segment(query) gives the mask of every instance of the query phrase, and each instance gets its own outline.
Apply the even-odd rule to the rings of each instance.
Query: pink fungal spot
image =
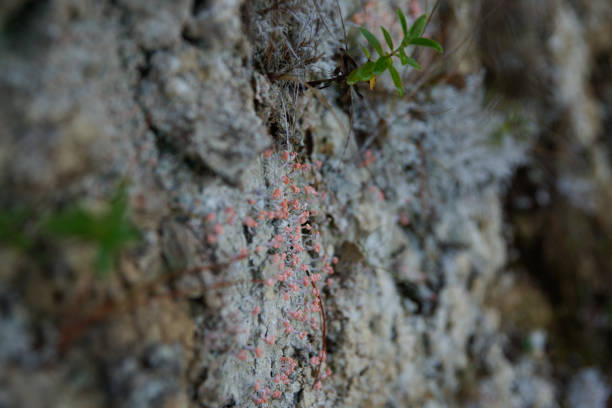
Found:
[[[274,248],[279,249],[284,239],[282,235],[278,234],[268,243]]]
[[[365,156],[363,160],[360,164],[360,167],[368,167],[373,164],[376,160],[376,159],[371,149],[367,149],[364,155]]]
[[[244,221],[244,225],[248,226],[246,227],[254,228],[258,226],[258,224],[251,216],[247,216]]]
[[[292,318],[297,320],[301,320],[303,316],[303,314],[302,310],[298,310],[296,311],[290,311],[289,314]]]
[[[310,216],[310,212],[307,210],[306,210],[301,213],[301,217],[308,218]]]
[[[306,185],[302,188],[304,188],[305,194],[317,195],[317,192],[313,187]]]
[[[243,361],[246,361],[247,357],[246,351],[245,350],[241,350],[237,355],[238,358]]]
[[[328,273],[326,274],[333,275],[334,273],[334,269],[328,264],[326,264],[322,269],[323,273]]]
[[[232,207],[227,207],[226,209],[225,207],[225,212],[227,219],[227,223],[231,225],[234,221],[236,217],[237,214],[234,208]]]
[[[267,336],[264,340],[267,344],[272,345],[276,344],[275,343],[275,339],[274,336],[270,335],[271,336]]]
[[[239,252],[236,258],[239,260],[242,259],[246,258],[248,254],[246,248],[242,248]]]
[[[281,198],[282,194],[281,190],[278,188],[276,188],[273,193],[272,198],[276,200]]]
[[[253,308],[252,314],[254,315],[258,315],[261,311],[261,308],[257,305]]]

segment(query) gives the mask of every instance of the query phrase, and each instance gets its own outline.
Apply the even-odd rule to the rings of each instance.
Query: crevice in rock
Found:
[[[194,0],[193,3],[192,7],[191,12],[193,16],[197,16],[200,12],[205,11],[211,6],[211,0]]]
[[[192,46],[196,48],[204,48],[203,45],[204,45],[204,41],[200,38],[190,35],[188,26],[185,26],[181,32],[181,36],[183,40]]]
[[[25,2],[7,16],[2,16],[0,30],[3,37],[6,37],[6,41],[1,41],[0,45],[6,46],[13,52],[29,57],[35,53],[39,53],[49,45],[49,39],[45,32],[45,25],[41,23],[41,17],[49,10],[50,0],[30,0]]]

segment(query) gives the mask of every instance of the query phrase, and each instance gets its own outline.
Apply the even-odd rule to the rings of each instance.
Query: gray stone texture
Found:
[[[92,248],[82,242],[41,237],[30,252],[0,245],[0,407],[398,407],[558,407],[564,399],[546,353],[545,316],[528,326],[532,346],[510,356],[506,320],[515,313],[513,294],[545,304],[509,269],[508,228],[503,215],[503,197],[517,166],[526,165],[539,134],[562,115],[574,136],[569,145],[582,147],[590,159],[576,172],[571,165],[561,166],[560,190],[588,211],[596,211],[599,191],[610,187],[610,163],[599,135],[607,114],[587,84],[594,56],[612,50],[608,1],[517,2],[512,10],[528,29],[512,38],[477,36],[495,22],[480,20],[492,2],[456,0],[445,2],[426,34],[445,43],[448,56],[419,55],[427,73],[403,72],[408,97],[398,98],[389,78],[379,78],[374,92],[360,86],[361,99],[340,83],[315,91],[302,83],[331,76],[344,43],[342,13],[350,44],[357,44],[354,15],[365,12],[360,1],[237,0],[172,1],[14,0],[0,4],[0,205],[25,204],[46,215],[74,201],[94,210],[104,206],[120,182],[126,180],[132,218],[142,239],[123,251],[111,275],[98,279],[91,267]],[[485,68],[496,78],[520,75],[525,63],[535,85],[522,84],[515,89],[524,101],[517,120],[514,107],[496,103],[486,92]],[[583,386],[608,396],[603,375],[591,370],[574,378],[567,401],[585,401]],[[392,14],[397,2],[380,0],[369,7],[367,25],[374,32],[382,23],[400,29]],[[287,218],[260,218],[261,212],[279,211],[283,197],[300,203]],[[288,317],[309,307],[311,321]],[[320,272],[317,296],[308,278]],[[475,43],[492,57],[490,61],[469,46]],[[317,301],[325,308],[325,337]],[[508,41],[520,41],[521,47],[506,47]],[[301,238],[288,244],[296,229]],[[289,268],[294,276],[277,277]],[[327,361],[317,362],[325,348]]]

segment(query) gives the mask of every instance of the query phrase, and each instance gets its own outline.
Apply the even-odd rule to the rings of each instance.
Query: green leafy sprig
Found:
[[[129,202],[125,184],[122,182],[102,212],[94,212],[81,205],[73,204],[68,208],[45,215],[37,214],[34,209],[24,204],[14,206],[6,209],[0,208],[0,247],[8,246],[25,252],[37,250],[36,243],[42,240],[52,240],[59,237],[72,238],[93,244],[97,250],[97,254],[94,265],[99,275],[106,275],[113,267],[121,250],[131,243],[139,240],[140,234],[130,218]]]
[[[416,69],[421,70],[421,67],[416,60],[407,55],[405,48],[409,46],[419,46],[432,48],[442,54],[443,50],[441,45],[433,39],[425,38],[421,36],[426,28],[427,20],[427,15],[424,14],[419,17],[410,28],[408,28],[405,15],[398,8],[397,13],[402,29],[404,36],[399,45],[395,48],[391,37],[388,31],[384,27],[380,27],[390,51],[385,53],[381,44],[375,36],[369,31],[362,27],[359,28],[360,32],[379,55],[379,58],[374,61],[366,47],[362,46],[361,47],[368,60],[365,64],[352,71],[347,78],[347,85],[353,85],[361,81],[370,81],[372,87],[376,77],[388,70],[396,88],[400,96],[404,94],[400,76],[393,63],[393,57],[398,58],[403,66],[409,65]]]
[[[47,233],[57,236],[72,237],[95,244],[97,248],[97,256],[95,260],[96,269],[102,275],[106,274],[114,265],[120,251],[126,244],[138,240],[141,235],[132,223],[129,217],[129,203],[125,185],[122,184],[112,198],[106,211],[100,214],[94,213],[80,206],[75,206],[62,212],[55,213],[44,222],[44,228]]]

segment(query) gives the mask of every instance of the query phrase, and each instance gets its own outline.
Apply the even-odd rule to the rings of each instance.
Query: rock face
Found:
[[[580,174],[559,158],[559,191],[576,200],[576,175],[587,179],[593,204],[580,200],[581,210],[597,212],[598,199],[609,193],[609,143],[598,136],[609,124],[609,81],[601,80],[595,99],[588,85],[588,68],[577,62],[611,54],[612,44],[603,40],[564,46],[573,38],[611,30],[596,14],[612,12],[605,0],[576,6],[550,1],[531,10],[528,2],[501,2],[512,18],[527,22],[520,50],[499,46],[509,39],[488,37],[475,42],[492,60],[462,49],[456,39],[484,32],[499,14],[479,26],[480,14],[491,15],[488,2],[450,1],[441,8],[425,34],[461,50],[442,59],[426,52],[419,54],[425,73],[405,70],[408,97],[398,98],[389,78],[380,78],[374,91],[359,87],[362,98],[339,80],[323,90],[304,84],[332,75],[349,44],[357,44],[350,20],[376,31],[383,24],[399,37],[392,1],[368,2],[363,8],[354,2],[279,0],[137,1],[11,1],[0,4],[0,181],[0,260],[0,407],[74,406],[167,407],[405,407],[411,406],[556,407],[563,401],[584,401],[584,388],[597,386],[599,407],[609,394],[604,375],[593,369],[572,381],[571,395],[565,396],[555,372],[546,352],[552,305],[533,284],[510,269],[509,228],[504,222],[504,196],[518,168],[537,171],[529,152],[540,144],[543,131],[567,112],[569,146],[581,146],[590,158]],[[529,110],[492,102],[485,89],[506,89],[508,79],[521,75],[528,60],[538,86],[515,88]],[[123,246],[102,277],[94,259],[112,253],[115,220],[137,227],[140,239]],[[124,188],[129,206],[124,215],[111,197]],[[555,16],[547,26],[533,29],[542,14]],[[426,2],[411,1],[412,21]],[[518,237],[531,236],[512,215]],[[552,80],[558,93],[542,97]],[[62,234],[49,227],[63,220]]]

